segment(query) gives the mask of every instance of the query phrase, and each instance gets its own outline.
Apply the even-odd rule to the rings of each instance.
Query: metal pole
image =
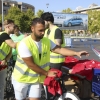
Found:
[[[4,15],[3,10],[3,0],[1,0],[2,2],[2,30],[4,30],[3,21],[4,23],[4,17],[3,13]]]

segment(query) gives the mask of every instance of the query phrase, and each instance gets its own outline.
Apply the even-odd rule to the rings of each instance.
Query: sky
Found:
[[[98,5],[99,7],[100,5],[100,0],[17,0],[15,1],[27,3],[33,5],[35,8],[35,12],[37,12],[39,10],[44,10],[45,12],[49,11],[50,12],[54,12],[61,11],[65,9],[69,8],[73,10],[77,9],[75,8],[81,6],[83,8],[88,8],[89,6],[90,5],[94,3]],[[48,4],[48,9],[47,7]]]

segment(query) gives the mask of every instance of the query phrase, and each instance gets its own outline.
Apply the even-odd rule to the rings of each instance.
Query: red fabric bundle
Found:
[[[48,88],[48,92],[54,95],[58,94],[57,93],[61,95],[62,93],[62,92],[59,82],[58,83],[55,79],[55,77],[46,77],[46,79],[44,81],[44,86],[45,84]],[[57,76],[56,77],[60,78],[62,76],[62,72],[60,70],[54,69],[49,70],[52,71],[56,71],[57,72]]]
[[[3,65],[2,67],[1,62],[0,60],[0,71],[6,68],[7,66],[8,65]]]

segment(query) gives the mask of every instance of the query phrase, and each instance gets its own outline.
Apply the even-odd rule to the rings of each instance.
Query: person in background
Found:
[[[20,41],[25,37],[23,34],[20,34],[19,28],[16,24],[14,27],[15,29],[14,30],[14,34],[11,35],[11,39],[15,42],[19,42]],[[16,49],[13,48],[12,51],[12,56],[11,60],[13,61],[13,65],[15,65],[15,62],[17,57],[17,53]]]
[[[9,35],[12,33],[14,33],[14,28],[15,24],[14,26],[14,21],[9,19],[7,20],[5,20],[3,24],[5,25],[3,25],[5,30],[5,31],[0,32],[0,100],[4,100],[4,93],[5,81],[7,70],[7,68],[3,66],[8,66],[6,65],[8,60],[10,59],[12,52],[12,48],[15,48],[17,43],[14,43],[12,39],[11,39]]]
[[[27,95],[29,98],[29,100],[40,100],[41,95],[42,83],[43,83],[46,76],[51,77],[56,77],[57,72],[55,71],[50,71],[49,63],[50,59],[50,51],[60,54],[64,56],[76,56],[81,57],[83,55],[87,55],[89,54],[85,51],[76,52],[71,50],[66,49],[59,46],[54,43],[49,39],[45,37],[44,38],[45,30],[45,22],[40,18],[34,18],[31,24],[31,29],[32,33],[21,41],[20,42],[18,45],[17,49],[18,51],[17,59],[15,65],[12,75],[12,83],[14,87],[15,94],[16,100],[26,100]]]
[[[46,29],[44,37],[46,37],[51,40],[57,45],[63,47],[65,47],[64,35],[60,29],[58,29],[60,28],[55,25],[54,24],[54,19],[53,14],[49,12],[46,12],[42,14],[41,17],[45,22],[45,27]],[[52,68],[61,69],[62,66],[65,59],[65,57],[59,54],[58,54],[51,52],[50,55],[50,67]]]
[[[0,23],[0,33],[2,30],[2,23]]]

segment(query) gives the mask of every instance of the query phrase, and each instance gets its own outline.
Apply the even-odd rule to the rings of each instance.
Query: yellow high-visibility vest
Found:
[[[41,39],[41,47],[42,45],[41,49],[42,47],[41,56],[41,60],[39,57],[39,51],[36,44],[35,43],[31,37],[31,35],[27,37],[22,40],[21,42],[24,42],[32,54],[33,59],[35,64],[36,64],[40,67],[47,71],[49,70],[50,53],[50,40],[46,38]],[[34,83],[38,82],[43,83],[46,76],[42,75],[41,75],[30,69],[19,55],[18,54],[17,58],[13,73],[12,72],[12,77],[19,82],[28,83]],[[23,47],[22,48],[23,50]]]
[[[8,54],[10,53],[11,47],[5,42],[3,42],[0,47],[0,60],[1,60],[5,59]],[[8,34],[5,32],[0,32],[0,35],[4,33]]]
[[[58,54],[51,52],[50,53],[50,62],[53,63],[60,63],[64,62],[65,58],[65,57],[59,54]],[[47,37],[48,38],[56,44],[55,41],[54,37],[55,35],[55,30],[59,27],[55,26],[54,26],[52,30],[51,30],[49,35],[47,34],[48,30],[48,28],[45,32],[44,38],[45,37]],[[63,42],[61,46],[61,47],[65,47],[64,34],[63,36]]]

